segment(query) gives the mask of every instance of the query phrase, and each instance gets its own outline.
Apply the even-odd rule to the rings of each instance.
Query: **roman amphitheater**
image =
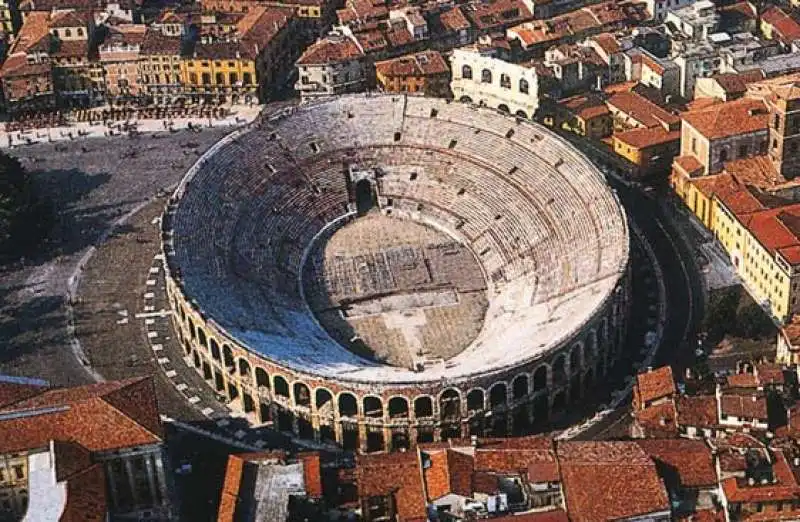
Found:
[[[219,141],[189,171],[168,204],[162,220],[162,241],[174,324],[189,363],[229,402],[256,423],[273,422],[276,429],[365,451],[406,448],[414,444],[472,435],[500,436],[531,432],[582,399],[616,362],[624,340],[629,298],[629,237],[625,214],[601,174],[582,154],[539,125],[486,109],[424,97],[358,95],[325,100],[284,110]]]

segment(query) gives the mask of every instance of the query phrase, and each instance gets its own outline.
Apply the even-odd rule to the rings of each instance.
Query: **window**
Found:
[[[218,85],[222,85],[225,83],[224,80],[224,75],[221,73],[216,73],[215,76],[215,83]]]
[[[748,155],[748,147],[746,144],[739,146],[739,157],[744,157]]]
[[[511,80],[509,76],[505,74],[501,74],[500,79],[500,84],[502,88],[511,89]]]
[[[301,75],[301,83],[304,85],[308,85],[309,83],[309,79],[307,75],[303,75],[302,77]]]
[[[519,91],[524,94],[528,94],[529,92],[529,84],[527,80],[525,79],[520,79],[519,84]]]
[[[727,149],[724,149],[720,151],[719,157],[719,161],[722,162],[726,162],[728,159],[728,153]]]
[[[492,72],[487,69],[483,69],[482,71],[481,82],[484,83],[492,83]]]
[[[65,38],[66,36],[67,38],[72,36],[71,31],[70,29],[65,29],[64,34]]]
[[[779,129],[781,120],[779,114],[775,114],[773,123],[773,127],[776,129]]]
[[[232,72],[230,73],[229,74],[229,83],[232,85],[234,85],[238,83],[238,77],[237,73],[233,72]]]
[[[82,37],[83,35],[84,37],[84,33],[82,28],[78,28],[77,31],[77,35]]]
[[[211,77],[210,73],[202,73],[202,83],[205,85],[207,85],[211,83]]]
[[[462,78],[467,79],[472,79],[472,70],[470,66],[466,65],[465,64],[462,68]]]
[[[691,148],[693,153],[697,153],[697,142],[696,138],[693,137],[691,141]]]
[[[18,479],[22,479],[24,478],[24,474],[23,467],[22,465],[16,465],[13,467],[15,478]]]
[[[252,82],[251,73],[245,72],[243,75],[243,82],[245,85],[249,85],[253,83]]]

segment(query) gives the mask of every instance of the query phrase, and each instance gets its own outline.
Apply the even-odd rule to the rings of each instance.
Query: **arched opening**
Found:
[[[256,380],[256,384],[258,388],[264,388],[269,389],[270,387],[269,377],[266,371],[262,367],[257,367],[255,373]]]
[[[433,416],[433,400],[429,397],[417,397],[414,402],[414,413],[416,418],[424,418]]]
[[[534,374],[533,379],[534,392],[537,392],[546,388],[547,384],[547,367],[543,365],[537,368]]]
[[[500,406],[505,405],[507,401],[507,391],[505,383],[496,383],[490,390],[489,401],[492,408]]]
[[[475,411],[479,411],[484,409],[484,403],[485,399],[483,390],[479,389],[472,389],[467,395],[467,408],[469,412]]]
[[[200,357],[199,356],[197,352],[194,352],[193,355],[193,360],[195,368],[200,367],[201,363]]]
[[[347,393],[343,393],[339,395],[338,402],[339,416],[357,416],[357,401],[354,395]]]
[[[579,344],[574,346],[570,354],[570,370],[572,374],[579,372],[581,367],[582,351],[582,346]]]
[[[216,391],[223,392],[225,389],[225,383],[223,375],[218,370],[214,370],[214,382]]]
[[[223,344],[223,355],[224,363],[226,367],[232,369],[234,366],[234,360],[231,348],[227,344]]]
[[[383,409],[382,402],[379,398],[371,396],[366,396],[363,401],[364,412],[364,416],[372,418],[379,418],[383,417]]]
[[[198,340],[199,344],[205,348],[208,349],[207,337],[203,329],[201,328],[197,328]]]
[[[249,378],[251,374],[251,368],[249,362],[245,359],[241,358],[243,359],[239,359],[239,373],[240,377],[244,377]]]
[[[593,385],[594,373],[591,367],[584,376],[583,381],[583,396],[587,397],[590,391]]]
[[[441,433],[441,439],[443,442],[447,441],[451,439],[457,439],[461,437],[461,433],[459,425],[449,425],[442,428]]]
[[[473,77],[472,70],[470,66],[468,65],[463,65],[462,68],[462,78],[465,79],[472,79]]]
[[[303,417],[299,417],[298,422],[298,433],[301,438],[312,439],[314,435],[313,425],[309,420]]]
[[[481,82],[484,83],[492,83],[492,75],[491,71],[487,69],[483,69],[481,75]]]
[[[248,393],[243,393],[242,399],[243,401],[243,405],[245,413],[255,412],[255,403],[252,397]]]
[[[347,451],[353,451],[358,450],[360,444],[358,426],[354,424],[343,424],[342,433],[342,441],[341,441],[343,449]]]
[[[274,378],[274,392],[276,396],[288,399],[290,395],[289,391],[289,387],[287,382],[285,378],[277,374]]]
[[[384,450],[384,438],[382,430],[372,429],[367,432],[366,451],[369,452],[376,452]]]
[[[528,117],[526,112],[521,110],[517,110],[515,114],[518,118],[523,119],[527,119],[527,117]]]
[[[409,407],[408,402],[405,398],[399,397],[394,397],[389,400],[388,406],[389,414],[390,418],[408,418],[409,414]]]
[[[188,326],[190,334],[190,336],[192,340],[196,340],[197,336],[196,334],[196,330],[192,320],[188,318]]]
[[[188,340],[184,338],[183,341],[183,345],[186,355],[190,355],[192,352],[191,346]]]
[[[572,404],[576,403],[580,400],[582,388],[581,390],[580,374],[574,374],[570,380],[570,400]]]
[[[563,412],[566,406],[566,394],[563,392],[558,392],[554,398],[552,407],[552,411],[559,413]]]
[[[523,78],[524,79],[520,79],[519,84],[519,89],[520,93],[527,94],[529,93],[529,84],[527,80]]]
[[[468,96],[461,96],[459,99],[460,102],[465,103],[473,103],[473,100]]]
[[[365,178],[356,183],[355,192],[356,204],[358,215],[363,215],[370,211],[375,206],[375,194],[371,182]]]
[[[559,355],[555,360],[552,367],[553,377],[553,381],[555,385],[559,385],[563,384],[566,380],[566,364],[564,355]]]
[[[228,396],[230,401],[233,401],[239,397],[239,390],[233,382],[229,382],[228,385]]]
[[[315,395],[315,405],[319,414],[327,416],[332,416],[333,412],[333,397],[331,393],[327,390],[322,388],[316,390]]]
[[[210,338],[210,346],[212,358],[217,361],[220,361],[221,358],[220,353],[220,349],[218,344],[214,338]]]
[[[597,338],[597,334],[596,330],[591,330],[589,337],[589,354],[592,359],[596,358],[598,345]]]
[[[504,104],[500,104],[499,106],[498,104],[498,110],[502,111],[500,112],[509,113],[510,111],[510,110],[508,106]]]
[[[295,405],[305,407],[310,407],[311,403],[310,392],[309,388],[303,383],[298,382],[294,384],[293,389],[294,393]]]
[[[446,390],[441,394],[439,402],[440,402],[440,415],[443,420],[456,420],[460,419],[460,395],[458,391],[452,388]]]
[[[512,435],[516,436],[527,435],[530,431],[530,419],[527,411],[527,407],[520,407],[515,410],[513,417],[513,428]]]
[[[514,400],[520,400],[528,395],[528,375],[519,375],[514,379],[513,384],[513,396]]]
[[[211,368],[208,362],[203,360],[202,364],[202,368],[203,376],[205,380],[208,380],[212,379],[212,373]]]
[[[720,152],[719,156],[719,160],[720,162],[724,162],[728,161],[728,150],[726,149],[722,149]]]
[[[509,75],[505,74],[501,74],[500,77],[500,86],[503,88],[507,89],[511,89],[511,79]]]
[[[268,423],[271,419],[271,415],[269,406],[267,403],[259,402],[259,418],[261,423]]]
[[[540,424],[546,424],[549,419],[549,402],[547,394],[542,394],[537,397],[534,401],[534,422]]]
[[[410,448],[410,444],[407,432],[397,431],[399,432],[393,432],[391,438],[391,445],[392,449],[396,451],[401,450],[407,450]]]

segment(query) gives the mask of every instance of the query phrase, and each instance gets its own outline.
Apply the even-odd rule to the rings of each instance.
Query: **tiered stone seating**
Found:
[[[258,128],[240,134],[204,157],[177,195],[180,199],[172,220],[174,253],[170,263],[179,269],[183,290],[202,310],[252,349],[306,371],[349,376],[354,379],[434,379],[439,369],[416,374],[364,360],[340,347],[317,323],[307,306],[299,280],[303,273],[302,261],[315,237],[331,222],[348,215],[350,199],[347,176],[349,166],[378,171],[377,192],[394,214],[432,222],[468,244],[482,264],[489,280],[490,302],[487,317],[492,321],[472,346],[448,362],[447,374],[468,374],[538,356],[570,334],[574,325],[589,317],[615,285],[627,261],[628,241],[624,215],[597,170],[581,155],[541,126],[462,105],[433,99],[396,96],[348,96],[301,107],[288,116],[260,123]]]

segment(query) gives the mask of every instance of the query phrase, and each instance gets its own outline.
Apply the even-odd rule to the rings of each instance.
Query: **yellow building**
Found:
[[[237,25],[236,34],[225,38],[198,42],[191,55],[183,58],[181,65],[187,93],[194,99],[203,99],[221,101],[245,102],[269,99],[270,91],[294,63],[293,53],[298,49],[292,42],[291,11],[281,8],[268,8],[259,6],[250,9]]]
[[[15,34],[11,8],[9,0],[0,0],[0,23],[2,26],[2,32],[6,34],[9,38],[11,35]]]
[[[784,205],[768,209],[746,185],[728,173],[702,177],[689,181],[684,191],[684,203],[714,235],[728,255],[737,273],[755,300],[769,309],[774,317],[781,322],[787,321],[800,310],[798,299],[800,292],[800,204]]]
[[[546,123],[591,139],[602,139],[611,135],[613,127],[613,122],[610,111],[602,99],[593,95],[577,95],[559,101],[556,110],[557,114],[551,117]]]
[[[637,166],[640,176],[659,175],[666,176],[669,172],[669,167],[680,148],[680,131],[671,131],[661,127],[641,128],[615,133],[612,138],[612,147],[615,152]]]

